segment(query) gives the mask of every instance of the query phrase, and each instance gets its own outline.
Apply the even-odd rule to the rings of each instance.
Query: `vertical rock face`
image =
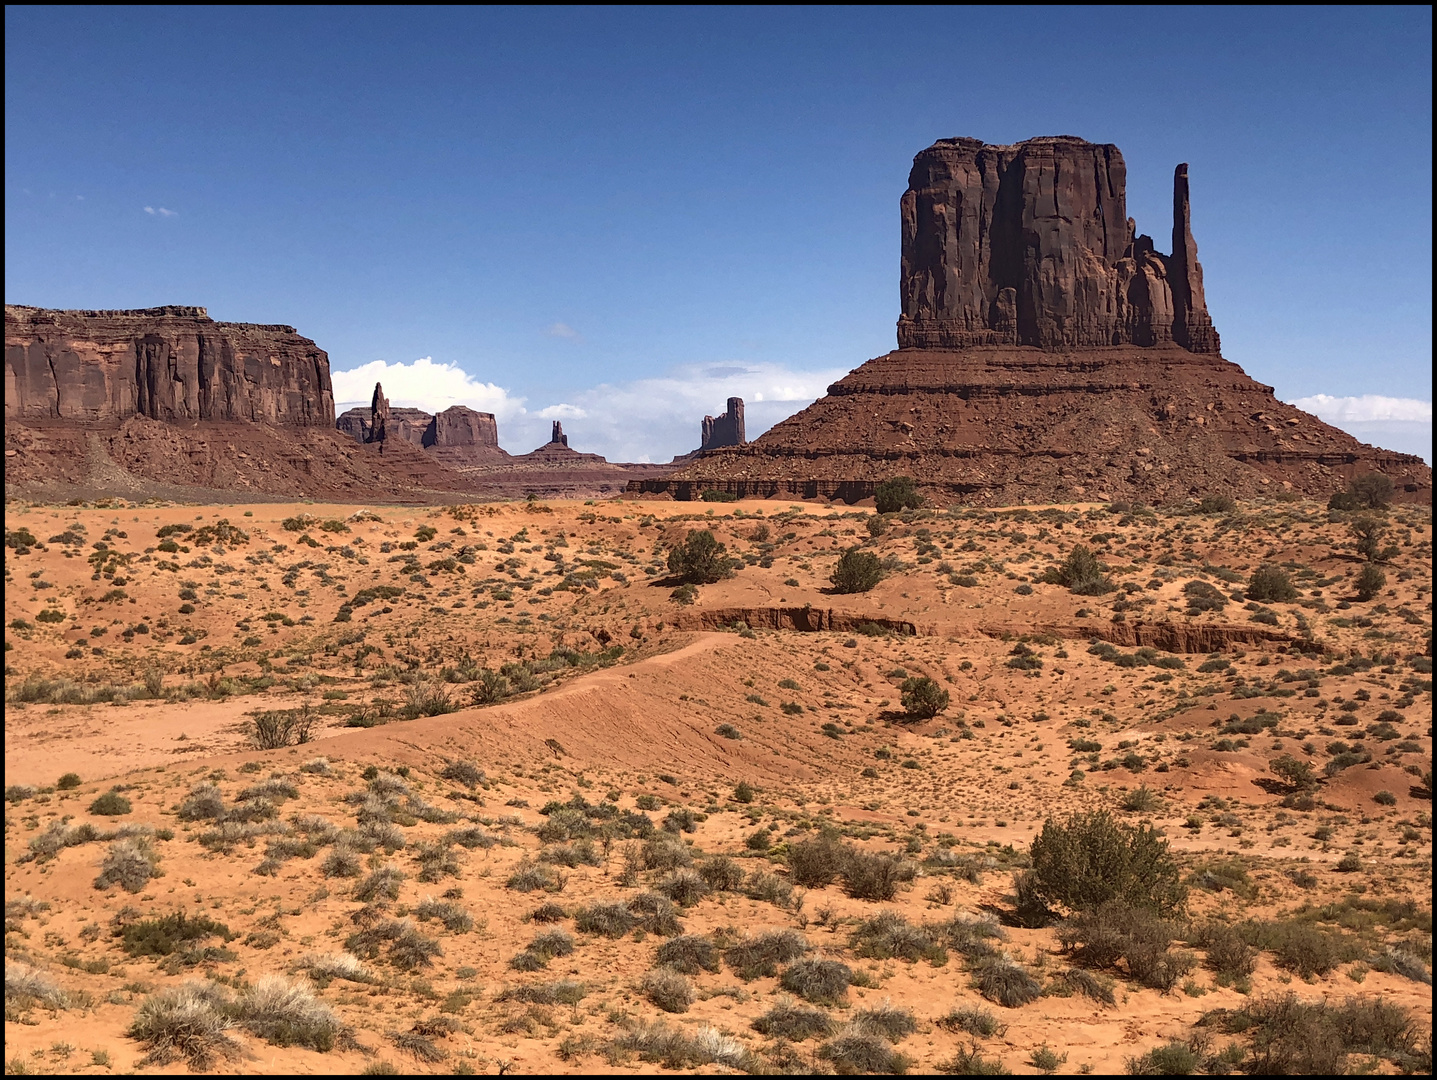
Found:
[[[215,322],[201,306],[107,311],[65,311],[5,305],[5,415],[7,420],[62,420],[113,423],[137,416],[166,421],[252,421],[287,426],[332,425],[335,416],[327,353],[289,326]]]
[[[1125,164],[1117,147],[1059,135],[1033,139],[1010,146],[993,146],[968,138],[941,140],[916,156],[901,206],[902,236],[900,348],[962,348],[983,345],[1028,345],[1046,348],[1179,344],[1193,352],[1218,352],[1218,338],[1207,311],[1191,228],[1186,165],[1178,167],[1174,192],[1174,256],[1161,255],[1126,215]]]
[[[387,397],[383,393],[381,384],[377,382],[372,399],[370,420],[365,441],[371,443],[383,443],[390,435],[390,426],[391,412]]]
[[[563,433],[561,421],[556,420],[552,422],[552,431],[550,445],[561,445],[567,447],[568,443],[567,436]]]
[[[738,446],[746,444],[743,398],[731,397],[727,399],[726,412],[720,416],[704,416],[701,428],[701,450],[707,450],[728,446]]]
[[[425,447],[498,449],[497,424],[493,414],[477,412],[464,406],[452,406],[434,416],[425,429],[421,444]]]

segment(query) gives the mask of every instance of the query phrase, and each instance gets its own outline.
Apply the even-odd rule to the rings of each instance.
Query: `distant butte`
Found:
[[[1240,498],[1285,491],[1324,497],[1360,473],[1383,472],[1394,480],[1401,500],[1431,502],[1431,469],[1418,457],[1374,448],[1285,403],[1220,355],[1220,339],[1209,313],[1191,223],[1188,165],[1176,166],[1170,254],[1163,254],[1126,214],[1124,159],[1117,147],[1059,135],[998,147],[967,138],[943,139],[916,156],[900,205],[901,243],[899,349],[865,363],[829,388],[826,396],[747,445],[722,448],[706,446],[664,477],[633,481],[629,490],[692,499],[711,489],[742,496],[859,500],[871,496],[876,484],[895,475],[913,476],[937,501],[999,505],[1100,499],[1166,502],[1220,491]]]

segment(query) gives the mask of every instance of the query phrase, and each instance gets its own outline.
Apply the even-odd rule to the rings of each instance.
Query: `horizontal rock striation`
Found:
[[[453,406],[436,414],[413,408],[391,406],[382,390],[382,385],[377,382],[371,406],[351,408],[337,417],[335,427],[361,443],[383,443],[388,439],[398,439],[430,452],[438,459],[453,464],[479,464],[508,456],[498,445],[497,423],[494,414],[478,412],[465,406]]]
[[[135,416],[164,421],[245,421],[289,427],[333,425],[334,407],[327,353],[289,326],[215,322],[201,306],[107,311],[62,311],[7,304],[5,310],[5,420],[118,423]]]

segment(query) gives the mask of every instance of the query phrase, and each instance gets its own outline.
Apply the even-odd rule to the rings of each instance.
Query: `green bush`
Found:
[[[1362,568],[1357,577],[1356,584],[1358,598],[1363,601],[1370,601],[1377,597],[1386,583],[1385,573],[1374,563],[1368,562]]]
[[[226,925],[203,915],[188,917],[181,911],[166,916],[123,924],[117,934],[121,949],[132,957],[165,956],[187,949],[197,941],[217,936],[228,942],[236,936]]]
[[[1359,508],[1383,509],[1389,504],[1395,489],[1394,482],[1383,473],[1370,473],[1355,478],[1349,482],[1348,491]]]
[[[56,787],[60,790],[71,790],[80,786],[82,782],[80,777],[77,773],[71,772],[67,772],[61,776],[57,782]]]
[[[793,883],[804,888],[821,888],[831,883],[842,871],[847,858],[847,852],[836,831],[824,829],[817,838],[798,842],[791,847],[788,853],[788,865]]]
[[[94,800],[88,808],[90,813],[102,816],[119,816],[131,813],[132,805],[129,799],[117,792],[112,790],[101,795]]]
[[[690,530],[684,542],[676,546],[670,551],[667,562],[668,569],[682,581],[690,585],[711,584],[732,575],[732,560],[727,556],[725,546],[717,540],[710,530]]]
[[[736,494],[715,489],[707,489],[702,492],[701,497],[702,501],[709,502],[731,502],[736,501],[738,497]]]
[[[908,678],[900,685],[901,701],[907,715],[915,719],[930,719],[947,708],[950,700],[949,692],[943,689],[932,679],[926,676]]]
[[[841,594],[852,594],[870,591],[883,577],[882,565],[877,556],[869,552],[864,552],[855,547],[844,551],[830,577],[835,592]]]
[[[1246,596],[1249,601],[1272,601],[1283,602],[1295,600],[1298,594],[1286,570],[1266,563],[1254,570],[1246,590]]]
[[[1199,507],[1199,513],[1208,514],[1230,513],[1237,509],[1237,505],[1234,499],[1228,495],[1219,494],[1205,496],[1201,501]]]
[[[1180,911],[1185,904],[1187,891],[1180,881],[1179,867],[1168,851],[1168,844],[1149,823],[1133,827],[1112,818],[1107,812],[1075,813],[1062,823],[1050,817],[1030,848],[1032,868],[1028,883],[1033,898],[1048,906],[1060,906],[1074,912],[1091,911],[1110,901],[1121,900],[1133,907],[1150,909],[1165,915]]]
[[[875,508],[878,514],[895,513],[904,509],[918,509],[924,501],[918,491],[913,478],[900,476],[878,483],[875,488]]]
[[[1047,583],[1064,585],[1077,595],[1101,595],[1114,591],[1116,587],[1104,572],[1104,568],[1090,549],[1083,545],[1075,545],[1063,563],[1046,571],[1040,580]]]

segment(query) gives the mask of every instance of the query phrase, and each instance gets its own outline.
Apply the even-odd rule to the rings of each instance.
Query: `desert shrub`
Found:
[[[1127,793],[1122,801],[1122,809],[1131,812],[1147,812],[1155,809],[1162,803],[1158,794],[1145,786],[1140,787]]]
[[[696,903],[709,893],[710,889],[704,878],[692,869],[680,869],[670,873],[655,886],[656,890],[683,907],[689,907]]]
[[[18,959],[7,958],[5,964],[5,993],[7,1022],[12,1019],[12,1009],[22,1013],[35,1004],[40,1004],[52,1009],[62,1009],[68,1007],[70,1000],[69,995],[51,978],[43,972]]]
[[[770,903],[781,908],[787,908],[792,900],[792,884],[786,879],[767,872],[756,870],[744,881],[743,892],[747,898]]]
[[[404,879],[404,874],[396,867],[386,866],[374,870],[355,886],[352,897],[356,901],[367,903],[378,900],[383,901],[392,901],[398,899],[401,883]]]
[[[214,783],[206,781],[195,786],[178,808],[178,817],[182,820],[201,820],[219,818],[224,811],[222,791]]]
[[[732,858],[722,855],[716,855],[705,860],[699,868],[698,873],[704,883],[713,891],[737,891],[743,883],[743,870]]]
[[[674,903],[667,897],[655,892],[640,893],[625,905],[634,917],[638,926],[650,933],[665,937],[672,937],[682,933],[682,926],[679,921]]]
[[[1403,949],[1389,946],[1386,951],[1373,959],[1372,965],[1375,969],[1388,973],[1399,975],[1405,978],[1432,986],[1432,974],[1420,957]]]
[[[265,710],[253,717],[249,723],[247,733],[257,749],[266,750],[307,743],[311,740],[318,716],[309,705],[305,704],[294,710]]]
[[[1221,514],[1230,513],[1237,508],[1236,501],[1230,496],[1223,494],[1212,494],[1202,498],[1199,507],[1199,513],[1206,514]]]
[[[1022,966],[1003,956],[992,956],[975,960],[970,969],[971,984],[983,997],[1005,1007],[1016,1008],[1036,999],[1041,993],[1041,987]]]
[[[898,476],[878,483],[874,490],[875,508],[878,514],[896,513],[905,509],[919,509],[924,502],[913,479],[906,476]]]
[[[1369,562],[1364,564],[1357,577],[1356,581],[1357,597],[1363,601],[1369,601],[1377,597],[1382,589],[1386,584],[1386,575],[1375,563]]]
[[[611,1052],[636,1052],[643,1061],[660,1062],[672,1069],[690,1068],[715,1063],[742,1070],[753,1067],[753,1056],[736,1039],[722,1034],[712,1027],[705,1025],[688,1032],[657,1022],[630,1026],[611,1042]]]
[[[828,1015],[821,1010],[805,1007],[786,997],[780,999],[763,1014],[752,1022],[752,1027],[761,1034],[780,1039],[799,1041],[831,1034],[835,1025]]]
[[[540,905],[524,917],[526,921],[541,923],[555,923],[567,918],[567,913],[561,905],[551,902],[547,902]]]
[[[806,1000],[819,1004],[837,1004],[845,998],[852,975],[852,968],[838,961],[807,958],[798,960],[785,969],[780,978],[782,988]]]
[[[968,919],[959,916],[940,926],[942,944],[969,959],[991,956],[997,951],[994,942],[1006,940],[1006,934],[996,922],[988,918]]]
[[[1216,922],[1207,924],[1193,934],[1193,943],[1206,950],[1205,965],[1221,979],[1235,981],[1251,975],[1256,966],[1257,953],[1231,925]]]
[[[1080,968],[1073,968],[1062,972],[1058,978],[1072,993],[1077,993],[1101,1004],[1110,1005],[1115,1004],[1112,979]]]
[[[276,803],[298,796],[298,789],[290,782],[280,777],[272,777],[264,781],[241,790],[236,797],[236,801],[243,802],[259,799],[266,799]]]
[[[949,1031],[966,1033],[978,1037],[986,1038],[1001,1034],[1006,1028],[991,1011],[981,1007],[968,1006],[955,1009],[936,1021],[937,1026]]]
[[[321,864],[321,873],[327,878],[345,878],[358,877],[361,872],[361,861],[358,855],[348,846],[335,846]]]
[[[916,1031],[917,1023],[913,1013],[909,1010],[893,1006],[890,1000],[885,999],[881,1004],[865,1009],[859,1009],[853,1015],[853,1025],[864,1030],[876,1032],[889,1041],[895,1043]]]
[[[1213,585],[1201,580],[1190,580],[1182,587],[1189,614],[1196,614],[1206,611],[1220,611],[1226,606],[1227,597]]]
[[[414,850],[414,856],[420,868],[417,880],[427,883],[433,883],[446,876],[458,876],[460,870],[458,862],[450,845],[444,837],[433,841],[419,843]]]
[[[665,833],[656,835],[642,844],[638,853],[638,860],[644,870],[671,871],[691,866],[693,857],[690,849],[672,834]]]
[[[702,970],[717,972],[719,968],[719,952],[712,940],[704,935],[685,934],[671,938],[658,948],[655,959],[655,965],[668,967],[683,974],[696,975]]]
[[[1409,1012],[1379,998],[1363,999],[1348,998],[1339,1005],[1328,1002],[1305,1002],[1291,992],[1257,999],[1234,1011],[1220,1010],[1204,1018],[1204,1022],[1230,1034],[1242,1034],[1249,1042],[1249,1057],[1243,1063],[1243,1071],[1256,1075],[1337,1075],[1348,1071],[1349,1054],[1360,1054],[1389,1059],[1406,1071],[1430,1071],[1430,1046],[1423,1061]]]
[[[553,892],[560,891],[562,885],[559,878],[551,867],[541,864],[531,864],[522,861],[506,881],[506,887],[519,892],[532,892],[540,889]]]
[[[797,932],[790,930],[770,932],[738,942],[725,950],[723,959],[738,977],[746,981],[762,977],[774,977],[780,964],[786,964],[803,956],[808,952],[808,944]]]
[[[669,571],[686,584],[697,585],[713,583],[732,575],[732,563],[723,544],[717,541],[710,530],[690,530],[684,542],[674,547],[668,555],[667,564]]]
[[[352,934],[345,942],[345,949],[357,955],[372,959],[378,956],[382,945],[387,943],[389,948],[388,960],[395,966],[405,971],[432,965],[433,957],[442,955],[442,950],[438,942],[422,934],[405,918],[386,921]]]
[[[180,911],[165,916],[125,923],[119,927],[117,935],[121,949],[131,957],[166,956],[189,950],[196,942],[217,936],[228,942],[236,936],[226,925],[203,915],[189,917]]]
[[[1046,571],[1040,580],[1048,583],[1064,585],[1077,595],[1099,595],[1114,591],[1116,587],[1104,572],[1104,568],[1090,549],[1083,545],[1075,545],[1063,563]]]
[[[526,949],[514,955],[509,962],[509,967],[513,970],[524,972],[531,972],[541,970],[547,966],[548,959]]]
[[[606,903],[580,908],[575,914],[575,926],[580,932],[594,934],[616,939],[628,933],[635,925],[637,921],[634,915],[624,905],[616,903]]]
[[[101,863],[101,872],[94,882],[94,888],[103,889],[117,883],[128,892],[135,893],[142,891],[151,879],[160,876],[157,867],[158,857],[144,837],[121,838],[112,844]]]
[[[528,947],[529,951],[547,960],[557,956],[572,955],[575,947],[573,937],[564,930],[556,928],[537,934]]]
[[[553,983],[535,984],[505,989],[494,999],[499,1002],[514,1001],[542,1005],[566,1004],[571,1005],[577,1004],[588,992],[584,984],[571,980],[562,980]]]
[[[326,1003],[318,1000],[307,985],[273,974],[262,976],[239,997],[234,1010],[235,1019],[240,1026],[268,1042],[280,1046],[296,1045],[322,1052],[332,1049],[344,1026]]]
[[[946,954],[937,936],[930,927],[915,927],[896,912],[887,910],[860,923],[850,936],[850,945],[856,956],[881,960],[895,958],[911,962],[921,959],[940,962]]]
[[[896,896],[899,883],[903,880],[904,868],[901,861],[887,854],[852,851],[845,860],[841,872],[842,887],[850,898],[878,901],[890,901]]]
[[[585,837],[571,844],[548,846],[538,854],[538,861],[572,868],[583,865],[600,866],[602,859],[592,840]]]
[[[642,992],[651,1003],[666,1012],[673,1013],[687,1012],[694,999],[693,990],[685,976],[674,970],[661,967],[652,970],[644,976],[641,985]]]
[[[1078,913],[1063,923],[1058,932],[1060,945],[1078,965],[1090,968],[1114,968],[1120,960],[1126,963],[1129,974],[1144,985],[1166,991],[1195,966],[1195,960],[1189,953],[1172,951],[1169,947],[1179,928],[1148,909],[1132,907],[1120,901],[1110,901],[1095,911]]]
[[[1166,1045],[1154,1049],[1138,1057],[1127,1059],[1125,1070],[1128,1075],[1189,1075],[1198,1072],[1202,1059],[1185,1040],[1172,1039]]]
[[[455,761],[447,764],[439,774],[441,778],[457,782],[471,789],[475,788],[485,780],[485,772],[470,761]]]
[[[1253,571],[1246,589],[1246,596],[1249,601],[1262,601],[1285,602],[1297,599],[1298,593],[1292,582],[1288,572],[1280,567],[1265,563]]]
[[[332,771],[329,760],[322,755],[305,762],[299,767],[299,771],[306,774],[329,775]]]
[[[842,871],[847,858],[847,852],[836,831],[824,829],[815,839],[802,841],[793,845],[788,852],[788,862],[792,883],[805,888],[821,888],[831,883]]]
[[[101,816],[121,816],[131,813],[132,805],[129,799],[115,791],[109,791],[94,799],[88,809],[90,813]]]
[[[664,831],[675,834],[695,832],[700,819],[696,812],[686,807],[672,809],[666,816],[662,824]]]
[[[883,568],[878,556],[854,547],[843,551],[830,577],[835,592],[841,594],[853,594],[867,592],[876,586],[883,576]]]
[[[819,1048],[818,1057],[831,1063],[839,1074],[864,1074],[897,1075],[906,1073],[908,1062],[904,1056],[894,1051],[887,1038],[880,1032],[858,1023],[852,1023]]]
[[[304,958],[295,966],[323,985],[332,979],[341,979],[352,982],[366,984],[377,982],[377,978],[357,957],[345,952],[318,954]]]
[[[420,920],[436,919],[444,925],[447,930],[457,933],[466,933],[474,927],[474,921],[471,915],[459,905],[453,902],[437,900],[431,897],[424,897],[415,910],[416,917]]]
[[[1269,770],[1295,791],[1307,791],[1317,786],[1317,778],[1310,763],[1289,754],[1285,754],[1269,762]]]
[[[957,1047],[953,1057],[937,1065],[937,1071],[942,1074],[955,1075],[1008,1075],[1009,1071],[1002,1064],[1000,1060],[984,1058],[978,1046],[974,1043],[967,1047]]]
[[[1186,889],[1179,880],[1179,868],[1168,850],[1168,844],[1151,825],[1129,826],[1101,812],[1073,814],[1064,822],[1049,818],[1029,849],[1033,868],[1028,882],[1036,898],[1049,906],[1060,905],[1071,911],[1089,911],[1117,898],[1132,906],[1150,908],[1163,914],[1179,911],[1186,902]]]
[[[901,699],[906,714],[912,719],[929,719],[946,709],[950,699],[949,692],[943,689],[932,679],[926,676],[906,678],[900,687]]]
[[[1248,944],[1272,953],[1278,966],[1307,979],[1329,973],[1341,963],[1360,957],[1365,951],[1357,940],[1335,932],[1325,930],[1301,920],[1275,920],[1263,922],[1249,922],[1238,925],[1237,931]]]
[[[240,1045],[227,1034],[234,1026],[231,1003],[221,988],[214,984],[193,981],[159,991],[142,1002],[126,1034],[147,1047],[146,1063],[163,1065],[182,1057],[195,1072],[209,1070],[217,1059],[234,1059],[240,1056]]]

